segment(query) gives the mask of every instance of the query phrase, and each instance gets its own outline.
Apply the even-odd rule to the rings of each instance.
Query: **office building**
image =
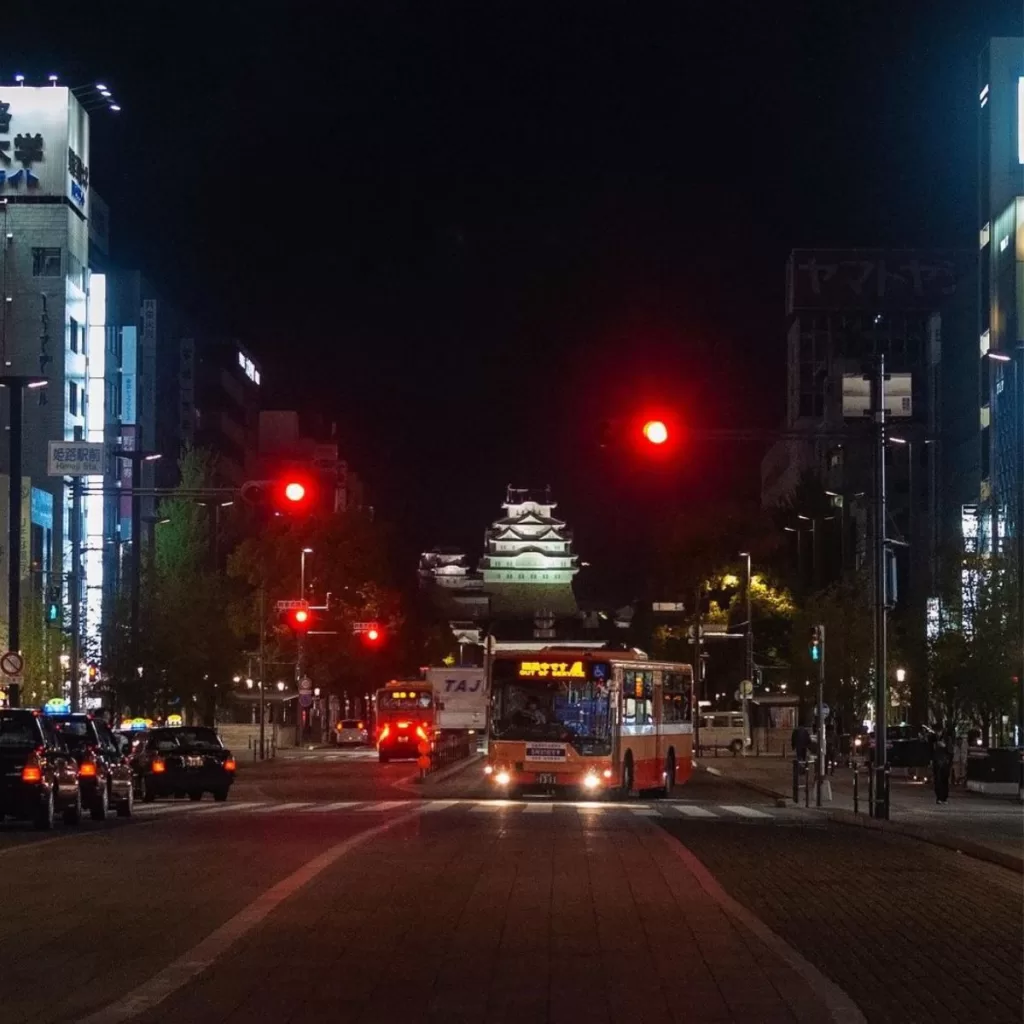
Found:
[[[981,551],[998,550],[1001,537],[1017,534],[1016,495],[1024,460],[1019,431],[1019,417],[1023,412],[1017,384],[1024,389],[1024,354],[1020,351],[1024,340],[1024,38],[993,38],[980,56],[978,84],[979,122],[978,294],[979,308],[976,357],[980,368],[979,417],[981,436],[981,479],[978,493],[977,542]],[[974,529],[972,509],[966,508],[964,519],[968,534]]]

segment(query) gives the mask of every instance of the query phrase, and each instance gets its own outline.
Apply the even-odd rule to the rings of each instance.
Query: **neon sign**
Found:
[[[519,667],[519,677],[524,678],[579,679],[585,679],[586,675],[582,661],[577,661],[572,663],[560,662],[532,661],[523,661]]]

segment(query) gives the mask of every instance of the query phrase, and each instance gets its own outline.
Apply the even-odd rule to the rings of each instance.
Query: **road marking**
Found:
[[[524,809],[524,813],[553,813],[554,805],[550,803],[527,803]]]
[[[434,811],[443,810],[460,803],[458,800],[436,800],[424,802],[419,809],[424,813]]]
[[[694,805],[685,805],[681,804],[675,806],[675,810],[679,813],[689,817],[704,818],[714,818],[718,816],[705,808]]]
[[[478,803],[469,810],[472,812],[490,812],[499,811],[510,807],[523,806],[512,801],[503,801],[490,801]]]
[[[646,817],[658,817],[662,816],[660,811],[656,809],[644,806],[640,806],[631,808],[630,809],[634,815]]]
[[[366,801],[338,801],[338,802],[316,805],[307,808],[307,813],[333,811],[345,808],[356,807]]]
[[[203,814],[220,813],[235,811],[251,811],[257,808],[265,806],[265,801],[252,801],[248,802],[222,803],[198,808]]]
[[[722,809],[744,817],[753,818],[769,818],[770,815],[761,811],[749,807],[738,805],[721,805]]]
[[[710,897],[721,907],[724,912],[743,925],[761,941],[763,945],[780,957],[803,979],[826,1008],[832,1020],[838,1024],[865,1024],[865,1016],[847,993],[829,979],[754,914],[727,893],[703,863],[686,847],[666,830],[649,825],[658,831],[662,839]]]
[[[283,879],[158,973],[116,1001],[80,1020],[78,1024],[121,1024],[152,1009],[204,971],[229,950],[232,945],[262,922],[279,905],[352,850],[387,831],[413,819],[416,815],[406,814],[366,830],[333,846]]]
[[[413,802],[412,801],[383,801],[358,808],[361,812],[366,812],[383,811],[405,806]]]
[[[302,808],[306,808],[310,806],[310,802],[292,802],[290,803],[276,804],[255,808],[251,813],[264,813],[298,809]]]

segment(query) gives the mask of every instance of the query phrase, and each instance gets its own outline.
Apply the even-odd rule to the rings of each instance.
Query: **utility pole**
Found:
[[[878,819],[889,819],[887,772],[886,716],[887,712],[887,572],[885,444],[885,409],[884,402],[885,364],[884,355],[879,355],[871,379],[871,408],[874,427],[874,464],[875,516],[873,546],[874,578],[874,623],[875,721],[874,790],[872,816]]]
[[[751,583],[752,579],[752,557],[750,551],[741,553],[746,559],[745,595],[746,611],[746,625],[745,636],[746,670],[745,681],[741,685],[742,710],[744,727],[743,749],[742,756],[747,756],[749,732],[750,733],[748,696],[746,682],[753,686],[755,667],[754,669]]]
[[[72,713],[80,710],[81,619],[81,593],[82,589],[81,566],[82,486],[82,476],[76,475],[71,477],[72,495],[71,528],[71,565],[69,574],[70,620],[71,635],[70,640],[70,662],[71,666],[70,689],[70,706]],[[82,427],[74,427],[75,442],[80,442],[82,438]]]
[[[695,587],[695,600],[693,616],[693,630],[694,664],[693,669],[694,691],[693,725],[694,731],[694,747],[699,756],[700,746],[701,696],[703,687],[702,672],[702,633],[701,610],[702,582],[698,580]]]
[[[1015,352],[1014,365],[1014,384],[1017,418],[1016,501],[1016,552],[1018,641],[1017,694],[1018,796],[1018,801],[1024,803],[1024,467],[1021,462],[1024,457],[1024,363],[1024,347],[1018,345]]]

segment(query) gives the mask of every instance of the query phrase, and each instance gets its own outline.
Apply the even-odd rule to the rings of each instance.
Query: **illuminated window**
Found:
[[[983,248],[989,244],[990,240],[990,223],[986,223],[980,230],[979,235],[979,248]]]
[[[983,405],[980,410],[980,427],[983,429],[990,426],[991,411],[989,405]]]
[[[985,330],[980,337],[980,352],[983,357],[990,349],[990,330]]]
[[[1004,252],[1008,248],[1009,244],[1009,235],[1006,235],[1000,240],[999,249],[1000,252]]]
[[[987,83],[982,89],[979,95],[980,106],[984,108],[988,101],[990,88]]]

